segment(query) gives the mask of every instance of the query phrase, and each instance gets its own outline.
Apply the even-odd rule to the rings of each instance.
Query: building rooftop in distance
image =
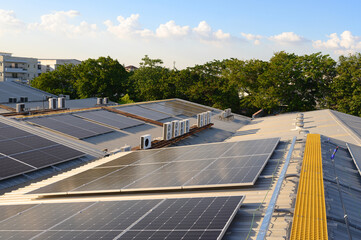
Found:
[[[360,211],[357,203],[361,201],[361,176],[359,171],[361,163],[361,118],[329,110],[322,110],[299,113],[290,113],[252,119],[235,113],[227,117],[221,110],[179,99],[168,99],[158,101],[75,109],[30,116],[0,117],[0,141],[14,146],[0,148],[3,162],[15,159],[17,164],[21,163],[33,166],[54,157],[66,159],[66,152],[73,153],[74,158],[60,163],[56,161],[46,165],[39,165],[38,169],[25,170],[17,176],[3,177],[0,182],[4,194],[0,198],[0,208],[4,214],[0,220],[0,237],[19,238],[34,239],[57,239],[61,238],[84,239],[163,239],[167,237],[171,239],[329,239],[361,239]],[[170,121],[189,119],[192,133],[169,141],[163,141],[163,124]],[[62,146],[69,150],[58,153],[47,152],[40,146],[32,148],[26,139],[31,137],[53,142],[47,147]],[[141,135],[150,134],[154,144],[167,143],[169,147],[144,150],[135,150],[141,143]],[[212,125],[198,127],[198,114],[210,111]],[[116,152],[125,145],[131,145],[133,152]],[[39,224],[26,224],[30,219]],[[35,152],[25,159],[29,152]]]

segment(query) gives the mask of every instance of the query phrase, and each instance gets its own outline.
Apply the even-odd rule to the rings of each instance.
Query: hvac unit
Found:
[[[151,135],[149,134],[145,135],[144,135],[140,137],[141,142],[140,144],[140,148],[143,149],[147,149],[151,148]]]
[[[183,120],[185,124],[184,133],[188,133],[190,130],[190,120],[189,119],[185,119]]]
[[[27,102],[28,102],[28,97],[20,97],[20,102],[24,102],[22,103]]]
[[[25,104],[23,103],[20,103],[16,104],[16,111],[17,113],[24,112],[25,108]]]
[[[201,118],[202,114],[197,114],[197,127],[202,127],[202,123]]]
[[[185,134],[185,120],[181,120],[180,122],[179,120],[179,135],[181,135]]]
[[[65,97],[59,97],[58,100],[58,108],[60,109],[64,109],[65,107]]]
[[[170,140],[172,137],[172,124],[171,122],[167,122],[163,124],[163,140]]]
[[[203,117],[203,123],[204,127],[206,125],[208,125],[208,123],[207,112],[204,112],[202,113]]]
[[[48,99],[49,103],[49,109],[57,109],[57,99],[55,98],[50,98]]]
[[[210,111],[205,112],[207,113],[207,123],[210,124],[211,122],[211,118],[212,112]]]
[[[102,105],[103,103],[103,98],[97,98],[97,105]]]
[[[126,145],[120,148],[121,153],[122,152],[132,151],[131,150],[131,146],[127,145]]]
[[[109,102],[109,98],[108,97],[104,97],[103,100],[103,104],[108,104]]]
[[[17,102],[17,98],[13,97],[10,97],[9,99],[9,103],[16,103]]]
[[[172,133],[173,137],[178,137],[180,135],[179,130],[179,120],[176,120],[172,121],[173,135]]]

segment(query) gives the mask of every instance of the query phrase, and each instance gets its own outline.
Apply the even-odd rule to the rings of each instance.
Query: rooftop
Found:
[[[315,236],[325,239],[361,239],[360,211],[357,204],[361,199],[361,177],[359,172],[361,160],[361,118],[329,110],[303,112],[303,128],[296,125],[301,115],[297,112],[253,119],[235,114],[225,118],[221,110],[178,99],[170,99],[158,101],[123,105],[99,106],[47,113],[40,116],[26,116],[0,117],[1,142],[14,142],[23,144],[22,149],[16,148],[11,152],[6,148],[1,148],[2,159],[9,158],[32,165],[39,164],[36,170],[19,172],[19,176],[5,177],[0,182],[4,193],[1,197],[0,208],[6,213],[0,220],[0,236],[17,238],[21,229],[23,236],[36,239],[83,238],[96,239],[107,236],[111,239],[131,239],[143,236],[145,239],[169,237],[173,239],[184,237],[210,239],[311,239]],[[163,123],[188,118],[193,130],[199,129],[194,134],[170,140],[171,147],[115,153],[117,149],[127,144],[136,147],[140,145],[140,136],[150,133],[155,143],[163,140]],[[48,146],[59,145],[83,153],[80,158],[75,154],[73,160],[61,162],[54,161],[52,165],[41,165],[33,154],[30,158],[19,157],[32,152],[51,154],[40,147],[27,152],[23,148],[31,145],[22,139],[38,137],[53,142]],[[197,115],[210,110],[213,125],[198,129]],[[39,225],[23,224],[32,218]],[[93,136],[82,138],[86,134],[80,128]],[[68,151],[59,152],[58,159]],[[194,229],[189,223],[200,224]],[[319,209],[325,210],[317,216]],[[61,127],[65,123],[70,126]]]

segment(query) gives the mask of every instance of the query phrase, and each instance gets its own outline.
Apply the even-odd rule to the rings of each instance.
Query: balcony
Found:
[[[5,81],[15,81],[20,82],[27,81],[27,79],[22,78],[18,77],[14,78],[15,77],[5,77]]]
[[[27,70],[22,68],[9,67],[5,67],[5,72],[8,73],[27,73]]]

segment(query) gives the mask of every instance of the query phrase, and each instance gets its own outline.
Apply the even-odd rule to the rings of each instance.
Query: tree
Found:
[[[334,78],[330,87],[329,95],[327,99],[328,101],[328,106],[336,110],[357,116],[361,116],[361,53],[356,54],[347,56],[339,56],[339,62],[336,68],[337,72],[337,76]]]
[[[145,56],[140,64],[140,68],[136,70],[129,80],[133,85],[135,90],[132,94],[131,98],[141,101],[148,101],[152,100],[163,99],[169,96],[168,91],[168,85],[167,81],[169,76],[169,69],[162,67],[163,61],[159,59],[150,59],[146,54]]]
[[[35,79],[31,81],[31,86],[53,94],[58,95],[60,94],[69,95],[73,98],[77,98],[78,96],[76,89],[74,89],[74,85],[75,81],[74,70],[75,66],[72,64],[64,64],[66,65],[61,65],[57,67],[57,69],[51,72],[43,73]]]
[[[101,57],[97,59],[89,59],[84,61],[80,64],[75,67],[75,76],[76,80],[75,84],[79,98],[100,97],[109,97],[111,100],[116,101],[122,96],[127,93],[128,81],[128,74],[122,65],[116,60],[114,60],[108,56],[109,57]]]

